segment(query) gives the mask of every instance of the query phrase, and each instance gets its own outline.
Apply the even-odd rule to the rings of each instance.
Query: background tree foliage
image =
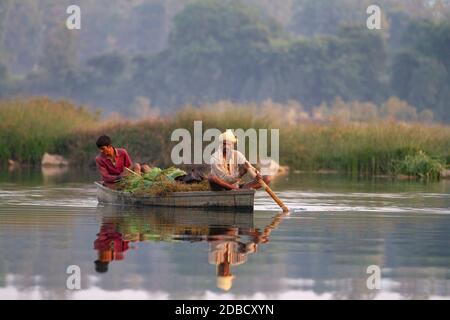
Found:
[[[324,103],[333,103],[338,96],[344,101],[359,101],[380,104],[393,95],[422,111],[431,109],[438,120],[450,122],[450,113],[446,112],[450,95],[450,8],[448,0],[411,0],[407,1],[381,0],[377,2],[383,9],[382,31],[371,31],[366,28],[366,8],[372,1],[360,0],[282,0],[278,1],[234,0],[76,0],[82,9],[82,31],[69,31],[64,28],[66,6],[74,2],[67,0],[2,0],[0,4],[0,98],[21,95],[44,95],[69,98],[79,102],[102,107],[107,111],[118,111],[129,116],[135,104],[145,100],[146,108],[157,107],[164,113],[174,111],[184,105],[227,100],[238,102],[260,102],[267,99],[282,103],[296,99],[308,112]]]

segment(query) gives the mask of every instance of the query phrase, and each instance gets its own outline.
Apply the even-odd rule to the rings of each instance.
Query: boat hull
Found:
[[[253,211],[255,190],[212,191],[175,192],[164,196],[138,196],[128,192],[113,190],[104,186],[100,183],[96,181],[97,191],[97,195],[99,203],[127,206],[151,206],[174,207],[180,207],[228,209],[232,208],[242,210]]]

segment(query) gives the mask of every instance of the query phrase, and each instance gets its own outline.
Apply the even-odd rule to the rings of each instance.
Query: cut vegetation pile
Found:
[[[186,175],[186,172],[178,168],[172,167],[165,169],[154,167],[151,171],[142,175],[134,174],[131,173],[122,180],[119,185],[119,190],[130,192],[139,195],[151,195],[162,196],[177,192],[202,191],[209,191],[209,186],[208,181],[203,181],[199,183],[195,183],[189,184],[175,180],[178,178]]]

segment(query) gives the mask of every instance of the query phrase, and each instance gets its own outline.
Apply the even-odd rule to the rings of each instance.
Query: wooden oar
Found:
[[[264,180],[260,178],[261,179],[257,179],[258,181],[264,189],[278,205],[282,208],[283,212],[289,212],[289,210],[279,198],[264,181]],[[256,169],[249,163],[248,162],[250,170],[250,174],[254,179],[257,176]]]
[[[139,176],[140,177],[142,176],[132,170],[126,167],[124,167],[125,169],[131,173],[134,173],[132,174]]]

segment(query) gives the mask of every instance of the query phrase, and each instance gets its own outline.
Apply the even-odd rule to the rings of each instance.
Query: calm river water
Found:
[[[0,172],[0,299],[324,299],[450,299],[450,181],[431,183],[377,179],[357,179],[335,175],[317,175],[295,174],[279,179],[273,188],[293,211],[285,217],[264,192],[257,192],[254,214],[189,210],[135,208],[121,209],[97,204],[96,191],[92,183],[96,176],[91,173],[62,173],[22,172]],[[67,290],[67,268],[72,265],[79,266],[81,274],[81,290]],[[380,289],[368,289],[368,266],[380,267]]]

